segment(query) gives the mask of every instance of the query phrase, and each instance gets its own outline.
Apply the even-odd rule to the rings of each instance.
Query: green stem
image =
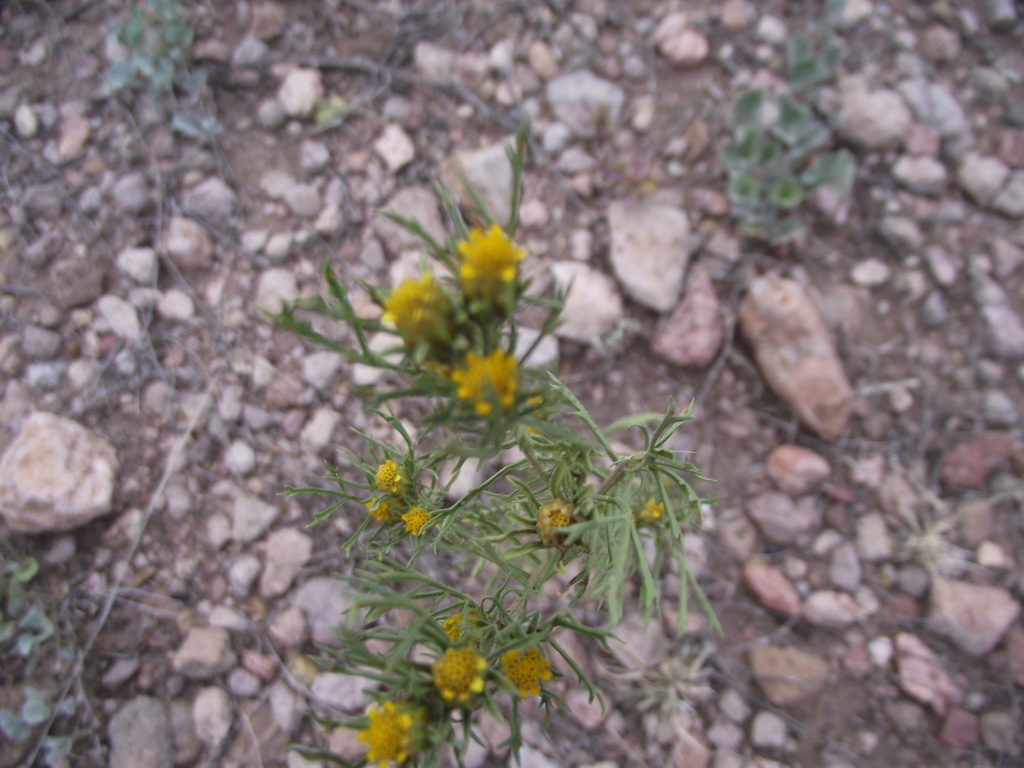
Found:
[[[532,447],[529,443],[529,438],[527,433],[521,433],[520,439],[517,442],[534,472],[539,476],[550,489],[550,477],[543,468]]]
[[[512,618],[517,617],[525,608],[529,600],[539,591],[539,587],[545,583],[555,572],[561,560],[561,552],[552,550],[549,554],[548,558],[540,570],[536,571],[530,579],[521,595],[511,605],[508,612]]]
[[[548,376],[554,385],[576,410],[575,415],[587,425],[606,453],[614,462],[619,457],[602,431],[594,421],[587,410],[569,389],[553,374],[549,372]]]
[[[606,495],[611,488],[624,476],[627,463],[632,463],[633,459],[625,459],[615,465],[611,473],[601,484],[596,491],[596,496],[600,497]]]

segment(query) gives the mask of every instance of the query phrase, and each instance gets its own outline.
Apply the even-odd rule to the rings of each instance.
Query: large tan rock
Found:
[[[610,259],[616,276],[627,294],[636,301],[659,312],[665,312],[673,308],[679,299],[689,258],[688,242],[690,235],[689,223],[685,212],[675,206],[652,199],[643,201],[625,200],[612,203],[607,211],[610,234]]]
[[[827,440],[837,440],[845,429],[852,405],[852,390],[823,318],[806,291],[795,281],[774,275],[768,275],[754,280],[738,311],[741,328],[752,347],[761,374],[771,388],[798,416],[806,426]]]
[[[111,511],[113,488],[118,465],[115,449],[104,439],[95,435],[77,423],[46,412],[33,413],[0,459],[0,514],[13,531],[25,533],[45,533],[71,530]]]
[[[769,700],[776,706],[789,706],[819,693],[826,685],[830,669],[828,662],[811,652],[795,647],[756,646],[750,651],[750,663],[756,682]]]

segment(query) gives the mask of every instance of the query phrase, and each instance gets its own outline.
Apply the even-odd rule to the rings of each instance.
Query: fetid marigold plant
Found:
[[[515,241],[526,140],[525,126],[508,149],[513,173],[512,208],[505,226],[498,225],[471,191],[471,227],[453,198],[438,187],[455,233],[441,243],[399,211],[384,214],[420,238],[432,266],[388,290],[366,287],[380,314],[372,319],[356,313],[346,289],[328,265],[325,296],[295,303],[274,319],[278,324],[343,353],[352,362],[383,369],[390,377],[369,396],[368,409],[381,418],[391,440],[362,434],[366,451],[327,471],[330,488],[290,488],[286,493],[328,495],[334,503],[315,516],[314,525],[337,511],[361,519],[344,552],[358,562],[349,581],[356,597],[347,622],[338,629],[338,648],[322,660],[325,667],[366,678],[367,708],[362,716],[324,722],[330,727],[354,728],[367,752],[355,765],[433,766],[450,745],[459,763],[474,735],[475,712],[483,710],[510,723],[509,748],[520,746],[520,701],[535,696],[548,718],[565,685],[580,684],[597,696],[593,683],[557,639],[569,631],[604,641],[623,615],[628,596],[645,619],[660,612],[663,580],[678,578],[679,620],[685,622],[688,594],[708,605],[684,561],[683,531],[699,523],[701,502],[687,481],[700,473],[667,446],[672,433],[690,418],[688,413],[628,415],[602,429],[556,375],[529,365],[538,341],[555,329],[565,296],[536,294],[522,271],[528,252]],[[315,331],[309,312],[347,322],[353,341],[351,347]],[[524,312],[542,317],[540,332],[526,345],[518,329]],[[613,446],[613,433],[637,429],[642,447],[627,452]],[[468,491],[458,480],[470,461],[485,473]],[[605,617],[597,627],[578,618],[582,604]],[[560,682],[559,668],[576,680]]]

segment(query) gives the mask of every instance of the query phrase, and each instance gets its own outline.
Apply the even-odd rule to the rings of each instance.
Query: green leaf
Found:
[[[793,91],[798,92],[805,91],[812,86],[818,81],[819,66],[815,59],[801,62],[790,68],[787,80]]]
[[[31,733],[31,728],[19,717],[5,710],[0,710],[0,729],[7,737],[16,742],[21,742],[27,739]]]
[[[198,94],[206,85],[208,78],[208,72],[200,67],[189,73],[184,78],[180,78],[180,86],[187,94]]]
[[[27,596],[25,589],[18,580],[13,579],[8,582],[8,586],[6,600],[6,615],[13,618],[19,616]]]
[[[63,760],[70,754],[73,744],[73,738],[69,736],[48,736],[43,741],[44,756],[43,760],[50,768],[54,768],[59,762]]]
[[[775,102],[779,110],[778,118],[772,128],[772,133],[790,148],[797,143],[809,130],[813,121],[813,117],[809,109],[798,103],[786,94],[778,96]]]
[[[825,47],[816,59],[818,66],[818,74],[820,80],[826,80],[831,79],[842,56],[843,50],[842,44],[838,40],[832,39]]]
[[[781,145],[777,142],[769,138],[764,140],[761,149],[760,154],[757,160],[760,165],[765,166],[771,165],[783,151]]]
[[[756,202],[759,196],[759,186],[755,177],[749,173],[740,173],[730,177],[727,189],[727,194],[731,201],[741,204]]]
[[[38,604],[34,604],[19,623],[19,628],[36,631],[42,636],[41,640],[49,637],[54,632],[54,625],[42,609]]]
[[[742,128],[756,128],[760,126],[763,105],[765,94],[763,90],[757,89],[746,93],[737,100],[730,113],[730,126],[737,132]]]
[[[769,242],[774,245],[781,245],[792,241],[800,237],[805,232],[805,227],[803,223],[794,217],[786,217],[775,222],[771,228],[769,236]]]
[[[133,84],[136,72],[134,67],[130,59],[126,59],[112,64],[107,70],[105,74],[105,78],[107,83],[112,90],[118,91]]]
[[[121,43],[130,48],[136,48],[142,43],[146,30],[147,23],[140,8],[136,7],[132,11],[131,15],[121,26],[118,31],[118,38]]]
[[[192,112],[175,112],[171,119],[171,129],[190,138],[202,141],[209,141],[221,133],[222,129],[216,118],[211,115],[205,115]]]
[[[604,430],[606,435],[619,430],[640,426],[661,421],[665,416],[665,414],[656,412],[648,412],[626,416],[616,420],[607,426]]]
[[[35,558],[29,556],[23,559],[19,565],[11,572],[16,580],[23,584],[27,584],[35,577],[39,570],[39,565]]]
[[[736,153],[739,158],[747,162],[757,162],[761,154],[764,140],[763,134],[759,130],[751,128],[744,128],[737,131]]]
[[[763,144],[766,139],[759,129],[745,127],[737,130],[735,141],[726,144],[722,152],[722,162],[726,169],[730,171],[746,169],[759,162],[763,149]]]
[[[23,721],[30,725],[36,725],[45,721],[50,717],[51,709],[49,701],[50,695],[48,691],[27,686],[24,690],[25,698],[20,714]]]
[[[847,150],[841,150],[837,152],[824,153],[817,158],[812,166],[802,174],[801,179],[804,186],[809,189],[814,189],[822,185],[828,185],[841,194],[847,194],[851,188],[855,177],[856,164],[852,155]]]
[[[843,9],[846,4],[846,0],[827,0],[823,11],[821,20],[827,29],[831,29],[838,21]]]
[[[813,59],[813,48],[810,40],[807,36],[801,35],[787,39],[786,48],[786,59],[790,72],[795,67]]]
[[[784,210],[788,210],[799,204],[803,199],[804,190],[796,179],[789,175],[785,175],[777,178],[773,181],[769,191],[769,199],[775,205]]]
[[[319,99],[316,106],[314,122],[319,126],[322,126],[340,119],[349,111],[350,107],[349,103],[342,97],[335,95],[331,95]]]

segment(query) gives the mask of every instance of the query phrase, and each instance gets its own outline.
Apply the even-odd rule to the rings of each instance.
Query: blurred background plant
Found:
[[[203,68],[190,66],[194,36],[189,10],[177,0],[147,0],[133,6],[128,16],[109,33],[107,40],[109,54],[115,59],[105,73],[106,82],[115,92],[125,90],[143,90],[157,109],[170,110],[171,128],[191,138],[207,141],[220,133],[221,128],[216,118],[206,106],[203,96],[206,88],[207,72]]]
[[[74,697],[68,697],[58,704],[54,699],[59,687],[35,681],[53,679],[52,665],[59,653],[55,642],[56,628],[43,600],[28,588],[40,569],[38,563],[33,557],[17,557],[5,547],[0,552],[0,668],[0,686],[7,694],[0,701],[0,744],[9,739],[13,751],[27,751],[38,728],[60,715],[71,716],[76,710]],[[52,767],[69,754],[73,744],[73,737],[47,735],[39,746],[43,762]]]
[[[845,150],[824,151],[834,139],[834,116],[816,110],[818,88],[831,80],[842,55],[842,45],[834,33],[834,25],[846,0],[829,0],[815,30],[809,35],[793,36],[786,43],[786,91],[770,98],[764,89],[754,89],[743,94],[731,109],[729,121],[734,138],[723,147],[721,161],[728,175],[727,192],[733,215],[740,223],[745,235],[776,245],[783,245],[799,238],[807,229],[796,210],[810,195],[823,186],[831,187],[839,197],[848,195],[853,183],[856,167],[852,154]]]

